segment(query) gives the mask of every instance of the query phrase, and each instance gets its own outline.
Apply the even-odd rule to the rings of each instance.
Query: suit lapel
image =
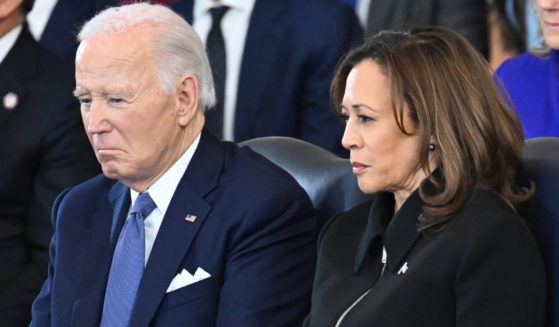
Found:
[[[99,323],[102,311],[106,286],[115,247],[121,230],[125,221],[130,204],[129,188],[117,181],[109,191],[106,204],[100,205],[90,220],[88,247],[85,258],[84,270],[82,276],[88,276],[83,278],[80,287],[81,293],[74,304],[72,318],[73,325],[82,326],[84,322],[89,322],[94,325]]]
[[[141,281],[130,323],[131,326],[147,326],[153,318],[158,307],[171,281],[180,269],[183,260],[201,226],[207,218],[212,206],[204,198],[209,192],[217,186],[217,182],[222,169],[224,158],[224,153],[219,142],[208,133],[204,131],[197,149],[186,172],[179,183],[164,218],[156,239]],[[188,221],[184,218],[188,215],[196,216],[195,221]]]
[[[377,193],[374,201],[368,214],[368,219],[366,228],[362,235],[358,245],[354,261],[353,274],[370,277],[372,281],[376,281],[381,271],[381,266],[376,264],[370,264],[371,262],[380,263],[381,261],[383,237],[386,227],[393,213],[394,207],[394,199],[392,195],[387,193]]]
[[[384,236],[383,240],[387,253],[387,268],[394,272],[401,267],[405,258],[409,252],[414,246],[419,239],[421,234],[417,232],[419,214],[421,213],[423,203],[419,195],[419,191],[415,191],[406,201],[389,223]]]
[[[18,110],[26,95],[25,80],[26,80],[37,74],[37,63],[38,59],[36,53],[36,44],[27,28],[27,25],[24,24],[22,31],[11,49],[0,66],[0,127],[14,110]],[[16,94],[18,101],[18,105],[10,111],[4,104],[4,97],[10,93]]]
[[[278,50],[282,31],[287,25],[285,14],[285,1],[269,0],[257,0],[252,13],[246,38],[242,61],[238,86],[235,120],[235,139],[251,138],[250,127],[254,122],[253,118],[260,107],[260,101],[267,86],[266,80],[269,80],[269,75],[274,63],[278,62],[275,58],[280,54]]]

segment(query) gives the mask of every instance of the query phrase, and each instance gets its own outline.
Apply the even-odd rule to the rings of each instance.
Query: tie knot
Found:
[[[210,13],[212,17],[212,24],[215,25],[219,25],[223,17],[226,12],[230,7],[226,6],[217,6],[219,7],[214,7],[210,9]]]
[[[149,193],[145,192],[144,193],[140,193],[134,203],[130,212],[130,214],[139,214],[144,218],[146,217],[155,209],[156,205],[150,196]]]

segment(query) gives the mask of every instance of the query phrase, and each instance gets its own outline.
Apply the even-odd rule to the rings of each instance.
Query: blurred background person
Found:
[[[53,200],[62,190],[98,174],[100,170],[82,127],[79,106],[72,94],[74,86],[72,64],[61,61],[40,46],[31,35],[25,21],[26,15],[33,6],[33,1],[25,0],[3,1],[0,6],[0,109],[0,326],[25,326],[29,323],[31,303],[46,278],[48,262],[48,246],[52,231],[50,220],[50,211]]]
[[[350,152],[350,160],[360,188],[364,193],[375,194],[374,199],[332,219],[323,227],[318,243],[318,262],[313,291],[311,310],[305,326],[381,326],[385,327],[442,326],[485,326],[534,327],[543,326],[545,306],[545,276],[539,252],[525,220],[519,216],[524,204],[534,193],[532,182],[521,181],[523,138],[520,123],[514,112],[501,97],[484,60],[466,40],[448,29],[433,27],[401,32],[385,32],[368,39],[364,45],[350,52],[337,69],[332,86],[332,97],[339,113],[347,121],[342,143]]]
[[[487,13],[486,0],[368,0],[340,0],[354,6],[367,35],[373,35],[382,30],[388,30],[399,31],[416,27],[430,25],[444,26],[457,32],[468,39],[484,56],[488,56],[488,43],[486,17]]]
[[[559,0],[534,0],[537,10],[544,43],[540,49],[533,50],[506,61],[497,69],[497,74],[510,98],[522,121],[526,138],[531,138],[545,136],[559,136],[559,58],[558,54],[559,46]]]
[[[38,25],[34,29],[36,38],[40,41],[41,44],[60,57],[69,60],[74,60],[77,47],[76,36],[82,24],[104,8],[116,2],[115,0],[35,0],[45,2],[45,6],[49,7],[51,11],[45,22],[42,22],[43,17],[32,17],[39,22],[31,26]],[[47,8],[44,13],[49,13]]]
[[[217,105],[207,115],[208,128],[216,135],[226,140],[241,141],[257,137],[273,135],[290,136],[313,143],[338,154],[347,156],[347,152],[340,146],[339,141],[344,128],[332,113],[328,89],[335,65],[342,55],[349,47],[362,42],[362,32],[352,8],[333,0],[220,0],[182,0],[170,3],[171,7],[184,16],[193,26],[206,45],[216,83]]]

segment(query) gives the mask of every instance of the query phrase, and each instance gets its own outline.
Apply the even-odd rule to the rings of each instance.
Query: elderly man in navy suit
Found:
[[[313,208],[307,195],[288,174],[248,148],[219,141],[204,128],[204,110],[213,105],[215,99],[211,71],[202,43],[187,22],[165,6],[140,3],[105,10],[85,24],[79,35],[80,44],[76,57],[76,95],[80,102],[84,126],[104,173],[61,194],[53,207],[54,238],[51,242],[49,276],[33,305],[32,326],[264,326],[296,326],[301,323],[308,308],[315,256],[315,222]]]

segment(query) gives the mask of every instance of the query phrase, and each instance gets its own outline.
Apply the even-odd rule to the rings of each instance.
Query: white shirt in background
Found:
[[[220,1],[208,0],[195,0],[193,10],[194,29],[205,44],[212,23],[212,19],[209,9],[222,5],[230,7],[224,16],[221,22],[222,32],[224,36],[226,55],[226,73],[224,103],[223,136],[223,140],[234,141],[234,122],[238,85],[245,43],[251,16],[254,6],[256,0],[224,0]]]
[[[52,12],[58,0],[35,0],[32,11],[27,15],[27,19],[29,26],[31,32],[35,39],[39,40],[44,30]]]

